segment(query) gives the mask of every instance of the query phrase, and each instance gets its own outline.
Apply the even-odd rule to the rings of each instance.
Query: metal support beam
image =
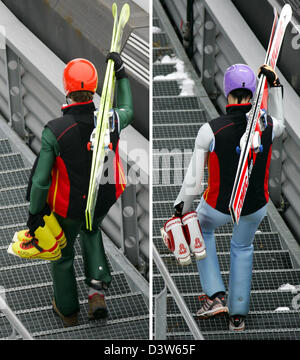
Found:
[[[20,59],[7,45],[6,48],[7,75],[7,83],[9,104],[10,114],[10,125],[17,133],[22,139],[26,139],[28,135],[25,129],[25,124],[23,108],[21,89],[21,70]]]
[[[203,85],[208,94],[210,98],[215,99],[217,94],[216,95],[215,76],[215,55],[216,33],[216,26],[213,20],[208,12],[204,8],[204,27],[203,32],[204,30],[203,39],[203,60],[202,65],[201,74]]]
[[[121,201],[122,221],[122,239],[123,237],[122,249],[125,255],[134,266],[137,267],[139,266],[139,242],[138,231],[137,216],[136,193],[136,187],[135,183],[132,178],[131,181],[126,187],[122,195]]]
[[[167,291],[166,282],[164,288],[158,295],[154,295],[155,303],[155,312],[154,316],[155,328],[155,340],[166,340],[167,336],[166,337],[167,329],[167,323],[166,319],[167,311]]]
[[[185,321],[195,340],[204,340],[203,336],[197,324],[189,310],[183,298],[180,294],[179,291],[170,274],[162,259],[160,257],[159,253],[153,244],[153,259],[162,276],[176,303]]]
[[[10,323],[13,329],[10,338],[16,338],[16,336],[15,332],[16,332],[25,340],[34,340],[30,333],[28,331],[20,321],[8,305],[5,300],[5,293],[4,289],[0,287],[0,311],[2,311],[5,316]]]

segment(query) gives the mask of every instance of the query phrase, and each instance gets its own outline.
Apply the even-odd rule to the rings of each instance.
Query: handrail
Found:
[[[15,314],[7,304],[6,302],[0,294],[0,311],[2,311],[4,315],[10,323],[13,328],[14,329],[21,335],[23,339],[28,340],[34,340],[34,339]]]
[[[179,291],[170,274],[162,259],[161,259],[157,249],[153,243],[153,259],[161,274],[177,305],[185,321],[195,340],[205,340],[201,332],[187,306],[183,298],[180,294]]]

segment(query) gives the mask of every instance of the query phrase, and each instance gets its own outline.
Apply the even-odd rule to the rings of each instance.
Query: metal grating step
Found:
[[[285,250],[280,250],[278,251],[260,251],[254,252],[253,261],[253,270],[259,270],[292,269],[293,267],[290,256],[289,252]],[[167,266],[170,273],[172,274],[173,272],[178,273],[178,272],[187,273],[196,272],[197,270],[196,262],[193,260],[191,265],[185,266],[179,266],[173,254],[169,254],[167,255],[163,255],[161,256]],[[229,271],[230,266],[230,262],[229,253],[219,253],[218,255],[220,266],[220,271]],[[153,273],[157,275],[158,271],[154,263],[153,269]]]
[[[2,171],[0,168],[0,187],[3,188],[26,185],[28,184],[29,174],[30,176],[31,169],[25,168],[21,169],[14,169],[7,171]]]
[[[271,290],[275,291],[279,289],[282,285],[289,284],[294,285],[295,287],[300,285],[299,279],[300,277],[300,270],[290,269],[283,270],[282,268],[278,270],[254,270],[252,277],[252,290],[256,291],[257,290]],[[173,273],[172,277],[180,293],[184,293],[197,292],[200,294],[202,291],[198,272],[190,273],[189,274],[180,272],[178,273]],[[164,286],[164,282],[162,276],[157,274],[153,276],[153,293],[158,294],[162,290]],[[228,281],[229,271],[223,271],[222,275],[225,287],[228,288]]]
[[[280,239],[278,233],[259,233],[255,235],[254,242],[254,250],[256,251],[281,250],[282,248]],[[231,235],[216,234],[215,238],[216,240],[216,246],[217,252],[230,252],[230,245]],[[160,235],[156,237],[153,237],[153,241],[158,250],[161,254],[170,254],[170,252],[163,242]]]
[[[168,55],[170,56],[174,54],[174,52],[173,48],[169,47],[163,47],[155,46],[155,44],[153,44],[153,51],[152,49],[153,55],[153,63],[155,63],[155,61],[159,60],[165,56]]]
[[[181,91],[177,81],[154,81],[153,84],[153,92],[157,97],[166,96],[179,96]]]
[[[3,226],[7,226],[17,224],[26,221],[28,217],[28,206],[27,202],[26,204],[22,203],[24,204],[20,204],[5,206],[0,208],[0,227]]]
[[[35,260],[26,260],[6,253],[8,244],[0,249],[0,283],[7,289],[38,284],[50,281],[52,279],[51,274],[50,263],[49,261]],[[78,254],[79,250],[79,245],[77,241],[75,248],[74,269],[75,267],[77,277],[84,277],[84,270],[82,256]],[[109,262],[110,271],[113,272],[113,268]]]
[[[178,137],[178,134],[181,134],[181,137],[188,138],[192,138],[195,140],[199,130],[199,124],[193,124],[189,123],[185,124],[183,120],[183,125],[169,126],[157,126],[153,128],[153,137],[155,137],[155,139],[164,138],[167,136],[170,136],[170,138],[174,138]]]
[[[220,340],[300,340],[300,329],[277,329],[275,330],[253,330],[251,331],[247,330],[240,332],[235,332],[234,334],[231,332],[214,333],[212,334],[208,332],[203,332],[205,339]],[[192,336],[186,333],[175,333],[171,334],[168,334],[167,338],[169,341],[178,340],[193,340]]]
[[[153,143],[154,149],[165,149],[169,150],[167,151],[169,152],[173,152],[175,148],[177,152],[178,149],[179,150],[183,152],[189,151],[193,151],[195,143],[195,138],[190,137],[188,138],[181,138],[177,137],[176,139],[172,138],[168,139],[153,139]]]
[[[4,154],[0,155],[0,172],[10,170],[19,169],[24,167],[24,163],[20,154],[16,153],[7,154]]]
[[[129,321],[135,318],[136,314],[146,317],[148,316],[148,310],[145,304],[143,296],[140,294],[126,294],[113,297],[107,297],[108,314],[107,321],[112,321],[112,326],[107,326],[106,328],[108,335],[111,331],[112,336],[118,323],[118,320],[121,319]],[[50,304],[49,306],[18,311],[15,313],[27,329],[33,334],[42,332],[46,330],[53,332],[59,331],[62,327],[61,319],[55,315]],[[80,304],[81,306],[79,317],[79,326],[83,324],[89,324],[89,321],[87,317],[88,308],[86,299]],[[10,335],[9,326],[5,317],[3,316],[0,321],[1,336],[5,338]],[[142,333],[144,338],[148,338],[148,328],[144,328]],[[105,326],[105,322],[102,322],[102,326]],[[72,328],[76,331],[76,326]],[[68,331],[73,331],[69,327]]]
[[[53,333],[45,331],[41,333],[33,334],[36,339],[59,340],[63,339],[66,340],[70,339],[85,340],[83,339],[94,340],[100,339],[103,340],[117,340],[121,339],[126,340],[139,340],[148,339],[149,335],[145,329],[147,329],[149,325],[148,317],[144,316],[136,317],[126,320],[108,321],[104,323],[99,321],[79,327],[79,329],[75,328],[69,329],[68,332],[60,330]]]
[[[197,97],[192,96],[172,97],[168,96],[164,97],[156,97],[154,93],[153,102],[153,109],[154,111],[161,110],[177,110],[200,109],[199,101],[198,101]]]
[[[288,308],[293,312],[293,300],[296,296],[290,292],[268,291],[252,291],[251,296],[250,308],[250,312],[279,312],[281,308]],[[189,308],[193,313],[197,313],[198,309],[203,305],[203,301],[200,300],[200,296],[203,294],[190,293],[188,294],[183,294],[184,300]],[[179,310],[177,306],[175,301],[171,295],[168,295],[167,300],[168,314],[172,314],[177,315]]]
[[[250,312],[247,318],[247,330],[263,331],[268,330],[288,329],[289,328],[299,330],[299,321],[296,310],[289,312],[264,312],[258,313]],[[227,332],[227,335],[231,334],[231,337],[234,338],[234,334],[228,330],[228,318],[226,315],[203,320],[196,320],[198,325],[204,336],[209,332],[209,334],[206,339],[214,340],[214,335],[212,332],[218,333]],[[168,332],[190,332],[183,318],[179,315],[168,315],[167,320]]]
[[[176,71],[176,68],[174,64],[154,64],[153,67],[153,76],[154,82],[156,76],[165,76]]]
[[[153,36],[153,46],[158,47],[165,47],[170,45],[170,41],[166,33],[162,32],[158,33],[154,33]]]
[[[49,281],[47,281],[29,286],[26,284],[22,287],[7,289],[5,294],[7,303],[13,311],[23,311],[29,313],[31,309],[50,306],[53,295],[52,283],[51,279],[44,279]],[[130,288],[127,283],[125,275],[120,272],[112,272],[112,286],[108,289],[107,294],[108,297],[118,296],[120,291],[124,294],[130,294]],[[78,293],[80,302],[86,300],[87,296],[87,288],[85,285],[83,276],[82,278],[77,278]],[[20,301],[15,302],[16,297],[18,297]]]
[[[189,165],[192,154],[192,150],[187,150],[183,152],[179,149],[173,149],[172,152],[167,152],[162,150],[161,152],[156,152],[156,150],[153,154],[153,169],[157,171],[158,170],[164,171],[168,169],[172,168],[172,170],[183,169],[187,169],[188,165]],[[204,179],[204,182],[207,182],[206,179]],[[166,201],[171,201],[167,199],[166,199]]]
[[[26,202],[26,195],[27,187],[28,186],[25,185],[18,187],[13,187],[5,189],[0,189],[0,207],[2,207],[17,204],[21,202]]]
[[[12,152],[12,150],[10,145],[8,139],[0,139],[0,155],[10,153]]]
[[[152,19],[154,28],[155,27],[159,27],[160,25],[160,20],[159,19],[154,17],[155,16],[153,13],[153,18]]]
[[[206,112],[202,109],[187,109],[183,110],[179,109],[177,110],[170,110],[166,111],[162,110],[156,111],[153,112],[153,126],[156,132],[156,128],[162,126],[169,125],[169,127],[173,127],[178,125],[186,124],[190,124],[192,123],[198,125],[203,123],[207,121],[208,119]]]

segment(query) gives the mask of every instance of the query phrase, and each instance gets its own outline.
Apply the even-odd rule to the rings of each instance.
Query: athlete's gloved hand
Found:
[[[184,208],[184,203],[183,201],[181,202],[174,207],[174,215],[172,215],[176,217],[180,217],[182,216],[183,206]]]
[[[260,77],[262,74],[266,76],[268,83],[270,87],[276,87],[281,86],[279,79],[276,73],[272,67],[267,65],[262,65],[259,69],[258,73],[258,77]]]
[[[261,111],[259,121],[260,130],[263,131],[267,128],[268,124],[268,122],[267,111],[265,109],[261,109]]]
[[[124,63],[119,53],[115,52],[112,52],[108,54],[106,58],[106,62],[108,62],[108,60],[110,60],[114,61],[114,65],[115,75],[117,80],[127,77],[124,65]]]
[[[31,214],[29,211],[29,216],[27,222],[27,226],[29,230],[30,235],[34,238],[34,234],[37,228],[41,226],[43,227],[45,223],[43,217],[46,215],[50,216],[49,215],[51,214],[51,210],[49,206],[47,204],[40,213],[35,214]]]
[[[118,116],[115,110],[113,109],[111,109],[108,114],[109,114],[109,122],[110,132],[114,132],[115,128],[119,129],[118,128]]]

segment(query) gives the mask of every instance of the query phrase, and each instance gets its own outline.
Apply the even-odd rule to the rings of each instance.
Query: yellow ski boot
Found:
[[[48,217],[46,214],[43,218],[47,227],[48,227],[57,241],[61,249],[63,249],[67,244],[66,238],[64,232],[58,222],[52,211],[51,213]],[[19,241],[27,242],[32,240],[32,236],[30,235],[29,230],[22,230],[17,233],[17,237]]]
[[[48,217],[48,215],[45,215],[43,218],[45,222],[51,231],[53,235],[58,242],[61,249],[65,248],[66,244],[67,246],[67,241],[64,232],[52,211],[51,213]]]
[[[60,246],[47,225],[46,224],[42,227],[38,227],[35,231],[35,236],[31,237],[28,231],[24,230],[19,233],[15,233],[13,240],[8,249],[8,253],[15,255],[22,258],[30,259],[34,259],[49,260],[54,261],[60,259],[61,255],[61,251]],[[21,236],[22,241],[20,241],[18,237],[22,235],[22,234],[26,237],[22,238]]]

